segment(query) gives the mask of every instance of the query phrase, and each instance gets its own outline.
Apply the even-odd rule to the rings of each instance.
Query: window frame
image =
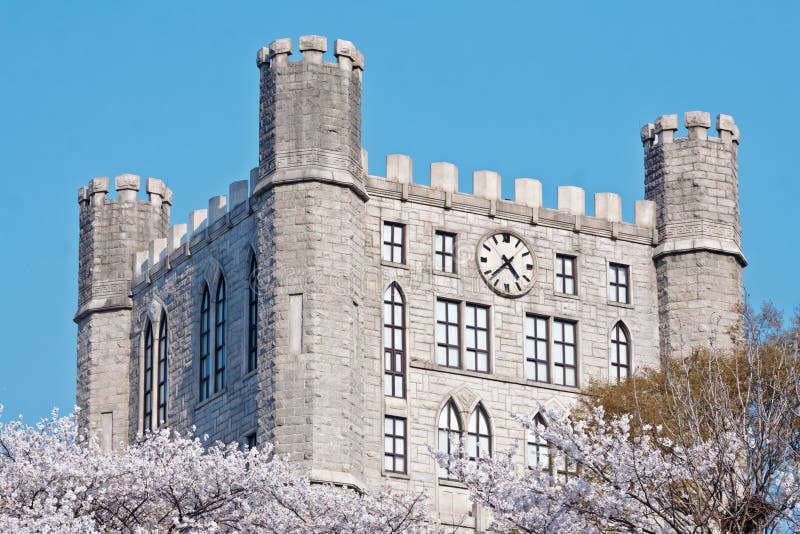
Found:
[[[248,321],[247,326],[247,364],[246,373],[250,373],[256,371],[258,366],[258,341],[257,337],[258,333],[258,268],[257,259],[255,254],[251,249],[248,271],[248,289],[247,312]]]
[[[611,330],[610,343],[610,362],[611,380],[615,379],[617,383],[621,382],[629,377],[631,372],[632,362],[631,338],[630,331],[621,319],[615,323]],[[623,345],[625,347],[626,361],[624,365],[619,362],[620,350]],[[625,377],[621,376],[621,369],[625,369]],[[625,341],[620,340],[621,336]]]
[[[405,297],[398,283],[394,282],[389,285],[384,293],[383,308],[383,386],[384,396],[396,398],[406,398],[406,306]],[[387,329],[391,330],[391,347],[386,346]],[[387,393],[387,376],[391,381],[391,393]],[[398,330],[400,337],[400,349],[395,346]],[[399,324],[397,323],[396,308],[399,304],[400,308]],[[388,321],[386,311],[388,305],[391,312],[391,316]],[[400,392],[396,389],[398,377],[400,381]],[[387,355],[389,359],[387,367]]]
[[[552,363],[550,342],[552,337],[551,332],[550,318],[546,316],[530,313],[526,313],[524,318],[525,324],[523,325],[524,335],[524,339],[523,352],[525,360],[525,376],[527,380],[531,380],[536,382],[550,384],[552,381],[552,372],[551,367]],[[538,326],[538,320],[544,321],[544,337],[539,337]],[[544,348],[545,352],[544,359],[539,358],[538,349],[540,342],[544,342]],[[542,381],[539,376],[539,365],[544,363],[546,375]],[[531,358],[527,349],[529,340],[533,342],[534,352],[534,358]],[[532,337],[528,335],[528,323],[529,319],[533,322],[534,336]],[[529,363],[533,365],[534,373],[534,378],[528,374]]]
[[[406,245],[407,239],[406,224],[394,221],[383,220],[381,228],[381,258],[382,262],[394,265],[406,265]],[[400,262],[394,261],[396,247],[400,249]],[[391,228],[390,242],[386,240],[386,227]],[[389,259],[386,258],[386,247],[389,246],[391,251]],[[400,233],[400,238],[399,242],[395,242],[397,229]]]
[[[537,437],[532,434],[530,428],[526,432],[526,460],[527,468],[532,470],[538,468],[542,471],[552,475],[552,470],[553,464],[552,460],[553,450],[548,441],[541,437]],[[541,413],[537,413],[532,420],[532,425],[547,427],[547,422]],[[540,466],[539,458],[547,458],[547,466]],[[536,460],[535,464],[531,464],[531,452],[533,449]]]
[[[554,291],[557,295],[574,297],[578,295],[578,256],[571,254],[556,252],[554,260]],[[567,279],[572,281],[572,292],[566,292]],[[566,271],[566,260],[570,260],[572,268],[568,275]]]
[[[462,339],[461,326],[461,301],[439,297],[436,297],[434,306],[435,322],[435,339],[434,352],[436,364],[442,367],[458,369],[462,368],[462,357],[461,352],[462,348],[461,337]],[[450,365],[450,352],[455,347],[458,360],[455,365]],[[440,346],[445,349],[445,364],[440,363],[438,356]],[[439,315],[439,304],[443,302],[445,309],[445,316],[444,321],[440,320]],[[450,319],[450,304],[455,304],[456,313],[455,322]],[[456,339],[454,344],[450,338],[450,329],[454,325],[456,329]],[[439,330],[440,324],[444,326],[445,337],[442,342],[439,338]]]
[[[168,319],[166,311],[162,310],[161,318],[159,322],[158,348],[157,395],[157,401],[156,410],[157,416],[156,427],[160,427],[167,423],[168,393],[168,375],[169,353],[169,340]]]
[[[226,388],[227,382],[226,371],[227,367],[227,290],[224,275],[220,275],[215,293],[214,306],[214,371],[213,390],[214,394],[221,392]]]
[[[207,400],[211,395],[211,386],[210,382],[211,376],[211,355],[210,351],[211,345],[211,303],[210,292],[208,284],[204,284],[201,298],[200,319],[200,328],[199,339],[200,343],[199,364],[200,369],[199,392],[199,396],[200,402]]]
[[[493,446],[492,442],[493,436],[491,422],[483,403],[479,402],[470,414],[469,421],[467,428],[467,454],[470,460],[475,460],[479,458],[488,458],[492,456]],[[480,445],[482,437],[488,442],[487,455],[482,454],[483,450]],[[481,420],[485,426],[485,433],[481,432]],[[475,446],[475,456],[472,449],[473,438]],[[473,430],[473,417],[476,423],[474,433]]]
[[[613,262],[609,261],[607,270],[608,282],[607,288],[608,294],[608,301],[613,304],[630,305],[632,301],[631,288],[631,272],[630,265],[617,262]],[[620,294],[620,288],[624,288],[626,300],[619,300]],[[620,284],[620,271],[625,272],[625,282]]]
[[[463,345],[464,355],[462,369],[469,371],[487,374],[491,373],[491,306],[478,303],[464,301],[462,304],[464,308],[463,315],[464,341]],[[486,314],[485,327],[478,326],[478,316],[479,310],[483,310]],[[480,370],[478,364],[480,355],[485,355],[486,361],[486,370]],[[475,340],[474,347],[469,347],[469,330],[474,331]],[[485,349],[480,349],[478,339],[482,333],[485,337]],[[475,368],[469,368],[469,354],[474,352]],[[473,325],[469,325],[470,312],[472,314],[472,319]]]
[[[384,437],[384,450],[382,468],[384,473],[395,474],[408,474],[408,429],[407,418],[403,417],[385,414],[384,417],[383,433]],[[392,424],[392,433],[387,432],[387,424],[390,420]],[[387,450],[387,441],[389,438],[392,443],[392,451]],[[398,440],[402,440],[402,450],[398,451],[397,446]],[[391,458],[392,468],[387,468],[387,459]],[[397,464],[399,458],[402,462],[402,469],[397,469]],[[402,434],[397,434],[398,424],[401,424]]]
[[[553,317],[551,329],[552,335],[552,345],[551,358],[553,363],[552,372],[552,384],[561,386],[578,388],[580,383],[579,376],[578,329],[576,321],[559,317]],[[566,383],[567,369],[572,369],[574,372],[574,383],[570,384]],[[566,341],[566,325],[572,326],[572,343]],[[571,347],[573,355],[573,365],[567,364],[567,347]],[[556,355],[558,354],[557,346],[561,346],[561,353],[562,361],[558,363]],[[557,330],[559,326],[561,327],[560,340],[557,339]],[[556,381],[559,374],[558,369],[561,368],[561,382]]]
[[[463,438],[463,427],[458,408],[454,400],[451,398],[442,406],[437,415],[437,419],[436,423],[437,427],[437,449],[450,455],[454,455],[457,450],[453,451],[451,437],[456,434],[460,443]],[[448,480],[454,480],[454,478],[450,473],[448,468],[443,468],[437,464],[437,475],[439,479]],[[442,416],[446,412],[446,428],[441,426]],[[443,432],[445,437],[445,444],[442,443]],[[454,421],[457,428],[452,428]]]
[[[154,338],[152,322],[148,316],[145,326],[143,342],[143,368],[142,425],[143,432],[152,431],[154,427],[153,422],[153,399],[155,391],[153,387],[154,379]]]
[[[458,244],[457,233],[441,229],[434,229],[433,249],[434,253],[433,260],[433,269],[436,274],[454,275],[458,275],[457,248]],[[451,260],[452,270],[446,270],[446,260],[449,256]],[[447,238],[452,240],[451,252],[447,253]],[[437,245],[437,238],[441,237],[442,245],[440,249]],[[441,257],[441,266],[439,261]]]

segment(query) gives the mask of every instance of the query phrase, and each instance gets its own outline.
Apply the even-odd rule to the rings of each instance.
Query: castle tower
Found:
[[[286,454],[306,468],[312,480],[362,486],[362,365],[359,348],[365,230],[365,193],[361,143],[361,80],[364,58],[349,41],[337,40],[334,47],[335,64],[322,60],[328,41],[321,36],[304,36],[299,39],[302,61],[288,61],[293,49],[291,39],[279,39],[257,53],[261,81],[259,170],[252,188],[257,199],[260,308],[260,360],[270,364],[259,366],[259,441],[273,440],[278,454]]]
[[[77,373],[77,403],[80,409],[79,427],[96,433],[106,450],[127,441],[130,398],[131,318],[132,302],[131,296],[132,258],[135,252],[146,248],[151,240],[165,236],[168,228],[172,193],[161,180],[147,178],[148,200],[137,200],[136,196],[140,186],[140,176],[125,174],[115,177],[116,199],[108,199],[109,181],[108,177],[96,178],[79,190],[80,224],[78,309],[73,320],[78,324]]]
[[[716,127],[720,137],[709,137],[707,131],[711,124],[708,112],[685,112],[684,120],[689,137],[675,138],[678,127],[678,115],[664,115],[642,128],[645,162],[645,196],[657,203],[657,227],[659,243],[653,256],[657,272],[661,353],[665,355],[687,355],[693,347],[703,346],[724,349],[730,346],[730,330],[741,322],[741,311],[736,309],[743,301],[742,271],[746,261],[741,250],[739,210],[737,153],[739,141],[739,130],[730,116],[717,115]]]

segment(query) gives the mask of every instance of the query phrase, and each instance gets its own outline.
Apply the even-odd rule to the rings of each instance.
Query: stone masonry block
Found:
[[[603,219],[612,222],[620,222],[622,219],[622,210],[621,199],[619,195],[612,193],[595,193],[594,197],[595,211],[595,217]]]
[[[574,186],[558,186],[558,210],[573,214],[574,215],[584,215],[585,211],[585,193],[582,188]]]
[[[210,198],[208,202],[208,221],[209,225],[213,224],[217,220],[225,216],[227,212],[227,198],[223,195]]]
[[[458,169],[454,164],[446,162],[436,162],[430,164],[430,179],[431,187],[437,189],[447,192],[458,192]]]
[[[651,228],[656,227],[656,219],[657,207],[655,201],[645,200],[637,200],[635,203],[635,225]]]
[[[231,210],[248,200],[248,186],[249,188],[248,180],[234,181],[229,186],[229,193],[228,198],[230,202],[230,206]]]
[[[192,210],[189,215],[189,233],[193,235],[206,227],[207,219],[207,213],[208,213],[206,209]]]
[[[386,156],[386,176],[387,180],[396,181],[403,183],[413,183],[413,161],[410,156],[398,154],[391,154]]]
[[[493,171],[473,171],[473,195],[492,200],[497,200],[501,199],[501,176],[497,173]]]
[[[532,178],[519,178],[515,180],[515,202],[517,202],[533,208],[538,208],[542,206],[542,185],[540,181]]]
[[[115,188],[118,193],[120,201],[127,202],[135,201],[136,195],[140,188],[140,178],[138,175],[128,174],[123,174],[115,177]]]

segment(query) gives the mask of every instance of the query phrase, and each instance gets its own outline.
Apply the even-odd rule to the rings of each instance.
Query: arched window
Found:
[[[215,341],[214,364],[214,393],[218,392],[224,389],[226,384],[226,293],[224,277],[220,276],[216,291],[215,306]]]
[[[443,407],[440,413],[438,421],[438,446],[440,451],[450,454],[456,454],[458,446],[453,444],[453,440],[460,440],[461,432],[461,425],[455,404],[452,399]],[[448,468],[438,467],[440,478],[452,478]]]
[[[549,472],[550,468],[550,450],[549,445],[545,439],[529,429],[527,442],[528,448],[527,452],[528,456],[528,467],[532,469],[537,468]],[[537,414],[533,420],[533,424],[536,429],[542,429],[546,427],[546,423],[541,414]]]
[[[470,459],[491,457],[491,433],[486,412],[482,404],[479,403],[471,414],[469,423],[467,441],[467,449]]]
[[[389,286],[384,295],[384,391],[386,396],[399,397],[404,397],[405,360],[404,341],[404,311],[405,303],[399,287],[394,283]]]
[[[210,396],[210,296],[208,287],[206,284],[203,291],[201,303],[200,326],[200,398],[201,402]]]
[[[168,328],[166,312],[162,312],[159,328],[158,357],[158,390],[157,425],[160,426],[166,422],[167,410],[167,391],[168,347]]]
[[[247,372],[254,371],[257,367],[257,323],[258,319],[257,306],[258,302],[257,279],[257,265],[255,253],[251,253],[248,280],[248,361]]]
[[[613,328],[611,334],[611,350],[610,369],[611,379],[619,382],[624,380],[628,377],[630,368],[630,343],[628,331],[622,322],[618,322]]]
[[[153,391],[153,333],[151,321],[148,319],[145,327],[144,344],[144,359],[143,382],[143,430],[148,431],[152,430]]]

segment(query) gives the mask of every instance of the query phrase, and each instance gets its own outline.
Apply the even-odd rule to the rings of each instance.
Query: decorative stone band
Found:
[[[129,295],[131,286],[129,279],[118,279],[116,280],[95,281],[90,287],[83,288],[79,291],[78,308],[73,320],[77,323],[84,318],[88,314],[100,311],[109,311],[132,308],[132,301]]]
[[[367,200],[368,196],[362,182],[363,169],[362,164],[363,155],[359,153],[359,160],[334,152],[322,149],[313,148],[279,153],[269,158],[262,167],[260,178],[253,191],[253,195],[257,196],[277,185],[288,183],[295,183],[305,181],[313,181],[336,184],[351,188],[362,200]]]
[[[716,223],[703,220],[692,220],[667,223],[662,226],[659,230],[661,240],[680,239],[688,237],[705,237],[715,239],[720,239],[734,242],[737,247],[741,247],[741,236],[733,225]]]
[[[653,253],[653,259],[656,260],[664,256],[702,251],[706,251],[734,256],[739,263],[743,267],[747,266],[747,261],[739,246],[735,242],[725,239],[717,239],[709,237],[696,237],[698,238],[677,239],[666,241],[657,246]]]

